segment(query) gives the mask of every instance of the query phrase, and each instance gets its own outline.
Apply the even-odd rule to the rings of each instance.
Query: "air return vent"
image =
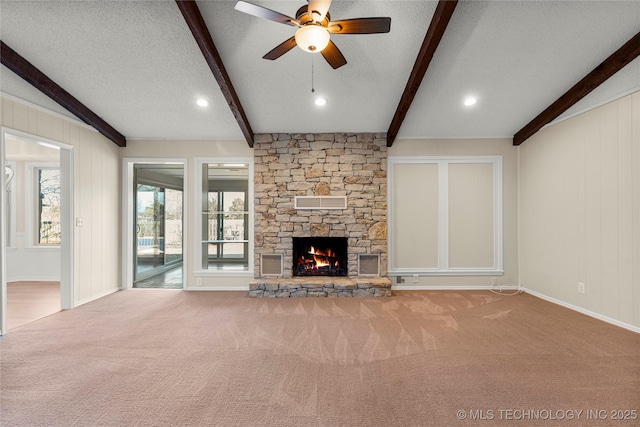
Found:
[[[379,276],[380,272],[379,264],[380,266],[379,258],[379,254],[358,254],[358,276]]]
[[[302,209],[306,210],[317,209],[347,209],[347,200],[346,196],[295,196],[295,209]]]
[[[260,263],[261,271],[261,276],[282,276],[283,272],[283,258],[282,254],[262,254]]]

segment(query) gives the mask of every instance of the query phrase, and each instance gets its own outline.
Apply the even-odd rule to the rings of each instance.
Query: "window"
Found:
[[[249,242],[252,234],[250,196],[250,179],[252,167],[249,159],[242,159],[238,161],[231,161],[227,159],[223,161],[199,161],[198,170],[199,176],[196,182],[200,182],[202,186],[197,193],[200,197],[198,204],[202,207],[198,220],[200,240],[197,250],[201,271],[232,273],[245,272],[251,272],[253,264],[252,255],[252,248]]]
[[[61,241],[60,214],[61,193],[60,168],[34,168],[36,185],[37,184],[35,205],[36,207],[36,231],[35,236],[37,245],[60,245]]]
[[[390,229],[390,273],[436,275],[462,275],[503,274],[502,213],[502,158],[498,156],[476,156],[472,157],[389,157],[389,177],[390,199],[389,211]]]

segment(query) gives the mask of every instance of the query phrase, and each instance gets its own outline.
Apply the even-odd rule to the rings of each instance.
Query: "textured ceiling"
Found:
[[[14,1],[0,0],[0,38],[128,138],[243,139],[242,134],[174,1]],[[454,15],[397,137],[401,138],[510,137],[640,30],[640,1],[460,1]],[[335,71],[320,57],[295,49],[273,62],[260,57],[293,34],[296,29],[235,11],[235,1],[197,1],[254,132],[387,132],[437,3],[433,1],[333,1],[330,11],[332,20],[373,16],[391,16],[391,33],[378,35],[337,35],[331,36],[349,63]],[[636,60],[563,115],[568,116],[640,88],[640,60]],[[0,69],[0,91],[66,115],[70,115],[4,67]],[[291,16],[305,1],[255,1],[259,4]],[[313,106],[311,92],[312,60],[315,91],[330,100],[323,109]],[[479,97],[474,108],[465,108],[461,102],[468,93]],[[203,109],[194,105],[198,96],[207,98],[211,105]]]

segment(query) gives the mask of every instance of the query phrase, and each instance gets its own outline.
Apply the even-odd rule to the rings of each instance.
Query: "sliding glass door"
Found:
[[[134,222],[135,226],[134,251],[134,287],[143,280],[164,273],[181,265],[183,257],[182,238],[183,220],[182,216],[183,206],[182,176],[176,176],[182,169],[158,165],[136,164],[134,168],[135,182],[135,199]],[[159,281],[154,287],[164,287]]]

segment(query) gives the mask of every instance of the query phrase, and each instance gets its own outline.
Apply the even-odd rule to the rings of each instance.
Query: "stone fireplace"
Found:
[[[381,276],[387,276],[387,151],[385,134],[356,134],[337,133],[333,134],[255,134],[254,152],[255,228],[255,260],[256,281],[252,282],[250,295],[255,297],[312,296],[380,296],[390,293],[390,281],[385,277],[361,277],[358,271],[359,255],[373,254],[379,257]],[[346,246],[340,274],[324,266],[321,258],[308,253],[309,249],[295,247],[300,238],[316,238],[323,243],[332,238],[340,238]],[[299,207],[296,198],[312,196],[342,198],[344,206],[328,208],[318,207]],[[261,277],[261,257],[268,254],[282,255],[282,274],[275,277]],[[304,262],[304,268],[292,267],[299,264],[301,255]]]

